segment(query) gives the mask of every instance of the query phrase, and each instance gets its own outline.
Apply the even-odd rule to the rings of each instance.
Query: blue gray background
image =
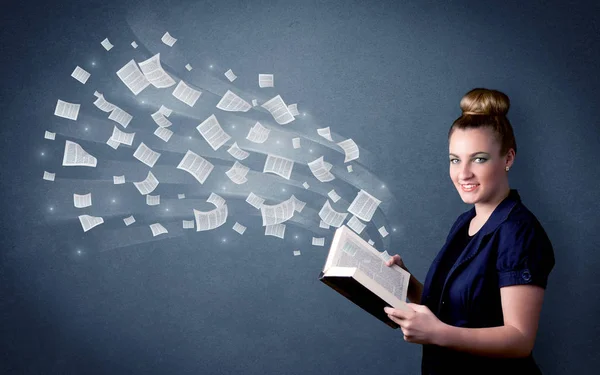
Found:
[[[405,343],[400,333],[380,323],[316,280],[328,248],[310,246],[310,236],[324,236],[328,245],[334,231],[319,231],[313,222],[296,221],[287,227],[285,240],[264,236],[256,215],[229,190],[221,192],[250,227],[242,237],[231,231],[232,222],[210,234],[177,229],[191,208],[208,209],[206,192],[190,176],[172,171],[188,147],[202,148],[195,128],[230,85],[256,93],[256,73],[275,73],[277,91],[308,114],[283,128],[282,139],[295,133],[325,151],[343,169],[343,157],[315,137],[314,128],[331,126],[336,142],[351,137],[362,147],[357,173],[336,187],[348,201],[362,185],[386,202],[374,220],[396,230],[382,241],[374,227],[367,230],[379,249],[401,254],[414,274],[422,280],[456,217],[470,207],[462,203],[448,176],[447,130],[460,113],[459,100],[472,87],[488,87],[508,93],[512,102],[509,117],[517,134],[518,154],[509,181],[546,229],[555,248],[556,264],[548,285],[534,355],[545,374],[592,374],[599,366],[598,243],[598,115],[599,4],[592,2],[447,1],[443,2],[163,1],[120,2],[110,1],[66,1],[4,5],[2,13],[2,110],[1,143],[2,174],[0,372],[12,374],[138,374],[192,373],[196,374],[419,373],[421,346]],[[170,213],[147,208],[131,184],[118,191],[110,180],[116,169],[140,181],[148,171],[130,158],[134,148],[113,151],[103,144],[113,129],[90,105],[96,88],[138,117],[150,112],[117,81],[114,72],[131,58],[146,58],[159,51],[169,72],[203,86],[206,91],[194,111],[176,105],[175,141],[156,145],[164,151],[156,169]],[[83,234],[70,199],[74,189],[94,191],[94,207],[107,218],[104,225]],[[76,139],[99,158],[99,167],[92,170],[60,168],[64,139]],[[51,115],[58,99],[84,102],[78,123],[63,122]],[[274,200],[290,196],[269,189],[282,179],[266,177],[256,183]],[[93,73],[85,87],[68,76],[77,64]],[[317,212],[324,199],[287,184]],[[171,235],[152,239],[146,224],[163,221]],[[167,30],[180,39],[170,51],[157,40]],[[134,211],[139,225],[124,229],[119,220]],[[151,125],[134,125],[143,141],[151,138]],[[55,184],[41,180],[44,169],[58,171]],[[230,67],[240,78],[231,85],[221,75]],[[116,47],[107,54],[98,43],[107,36]],[[167,199],[181,191],[193,199],[184,203]],[[58,131],[55,143],[42,139],[45,129]],[[298,164],[294,170],[301,178],[309,169]],[[188,77],[183,65],[189,61],[195,67]],[[255,120],[231,117],[228,124]],[[128,46],[133,39],[142,45],[137,51]],[[287,147],[271,145],[281,154],[289,151]],[[147,95],[150,105],[163,99]],[[292,257],[292,249],[302,250],[302,256]],[[223,167],[232,163],[214,158]],[[258,167],[265,157],[251,161]]]

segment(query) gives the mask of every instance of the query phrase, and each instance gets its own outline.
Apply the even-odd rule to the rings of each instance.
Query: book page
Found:
[[[324,274],[330,267],[355,267],[386,290],[402,301],[406,301],[410,274],[396,265],[389,267],[385,265],[385,261],[389,258],[388,252],[381,253],[374,248],[347,227],[343,226],[336,231],[325,267]]]
[[[150,85],[150,83],[139,68],[135,61],[132,59],[125,65],[116,72],[116,73],[119,78],[134,95],[137,95]]]
[[[291,122],[295,119],[289,110],[287,106],[279,94],[262,105],[261,106],[271,113],[272,116],[278,124],[282,125],[287,124]]]
[[[157,53],[152,57],[138,64],[141,71],[145,77],[154,87],[159,88],[165,88],[173,86],[176,82],[170,77],[162,67],[160,61],[160,53]]]

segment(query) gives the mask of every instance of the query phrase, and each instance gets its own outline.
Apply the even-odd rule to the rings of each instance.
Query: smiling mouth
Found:
[[[475,190],[479,185],[480,184],[461,184],[461,189],[466,192],[471,192]]]

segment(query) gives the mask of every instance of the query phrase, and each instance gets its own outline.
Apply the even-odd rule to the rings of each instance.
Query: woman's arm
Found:
[[[465,328],[451,326],[443,323],[435,336],[435,344],[478,355],[497,357],[525,357],[529,355],[533,348],[538,327],[539,317],[543,303],[544,289],[533,285],[514,285],[500,288],[504,322],[503,326],[487,328]]]

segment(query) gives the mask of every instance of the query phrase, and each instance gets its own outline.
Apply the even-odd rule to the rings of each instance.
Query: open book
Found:
[[[409,309],[406,303],[406,299],[410,275],[407,271],[394,264],[388,267],[385,263],[390,256],[385,251],[381,253],[346,226],[342,225],[336,230],[323,271],[319,274],[319,279],[360,307],[393,328],[398,328],[397,324],[388,318],[384,310],[385,305],[400,309]]]

